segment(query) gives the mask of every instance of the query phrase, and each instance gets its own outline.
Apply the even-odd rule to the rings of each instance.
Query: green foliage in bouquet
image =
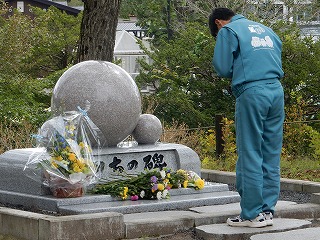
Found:
[[[187,171],[180,169],[176,171],[172,171],[168,169],[160,170],[154,170],[140,173],[123,179],[99,183],[91,191],[91,193],[96,194],[108,194],[114,197],[118,197],[125,201],[129,196],[132,201],[140,199],[162,199],[169,198],[169,190],[173,188],[177,188],[184,187],[184,188],[191,187],[195,189],[202,189],[204,186],[204,180],[200,178],[197,174],[191,171]]]

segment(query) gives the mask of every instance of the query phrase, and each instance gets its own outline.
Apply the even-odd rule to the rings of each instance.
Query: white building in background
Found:
[[[143,51],[139,46],[137,38],[128,32],[124,30],[120,31],[116,31],[116,37],[114,51],[114,57],[115,61],[119,61],[120,59],[120,63],[119,65],[123,68],[130,74],[133,79],[139,74],[140,67],[138,61],[136,60],[143,58],[147,60],[147,63],[149,58]],[[149,42],[143,39],[141,40],[143,44],[143,45],[149,49],[150,49],[149,44]]]
[[[114,59],[123,69],[127,71],[134,80],[139,73],[140,67],[138,60],[143,58],[146,62],[150,64],[151,60],[148,55],[146,55],[140,47],[138,40],[134,35],[134,34],[124,30],[116,31],[116,38],[114,50]],[[141,93],[149,94],[156,90],[151,85],[147,85],[140,89]],[[145,37],[139,40],[141,40],[144,47],[150,50],[150,43]]]

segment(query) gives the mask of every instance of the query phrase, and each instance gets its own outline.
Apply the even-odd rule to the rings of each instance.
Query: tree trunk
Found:
[[[80,40],[78,51],[78,62],[89,60],[96,60],[111,61],[113,60],[113,56],[115,41],[116,30],[118,19],[118,15],[120,7],[121,0],[84,0],[84,8],[82,21],[81,25]]]

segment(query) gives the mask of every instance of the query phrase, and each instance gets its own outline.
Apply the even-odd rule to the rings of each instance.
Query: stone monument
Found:
[[[151,114],[141,114],[141,101],[139,89],[134,81],[128,73],[120,67],[112,63],[104,61],[92,61],[80,62],[68,69],[59,79],[53,91],[52,102],[52,109],[55,114],[59,114],[63,111],[75,110],[77,106],[84,107],[85,101],[89,101],[91,106],[88,115],[102,132],[106,139],[106,146],[102,151],[102,175],[105,179],[116,170],[124,170],[129,173],[135,173],[140,172],[146,169],[150,170],[163,167],[167,167],[175,170],[181,168],[193,171],[200,175],[200,160],[196,153],[191,149],[180,144],[162,143],[157,142],[160,138],[162,131],[162,126],[160,120],[155,116]],[[131,134],[138,144],[129,148],[121,148],[119,144]]]
[[[84,61],[73,66],[66,71],[60,78],[56,84],[53,91],[51,108],[54,114],[59,114],[64,111],[73,111],[79,106],[83,108],[88,100],[91,104],[88,115],[104,134],[107,146],[115,146],[121,141],[125,139],[133,131],[137,124],[141,113],[141,102],[139,90],[134,81],[127,72],[120,67],[112,63],[103,61]]]
[[[199,175],[201,174],[200,160],[197,154],[187,146],[171,143],[162,143],[158,141],[162,133],[162,126],[160,120],[152,114],[141,114],[141,101],[139,91],[133,79],[121,68],[113,63],[102,61],[86,61],[77,64],[67,70],[59,79],[53,91],[52,102],[52,111],[57,115],[64,111],[74,110],[79,106],[83,108],[86,101],[90,101],[90,108],[87,114],[103,133],[107,141],[105,146],[99,154],[101,163],[102,177],[107,179],[117,170],[124,170],[129,173],[135,174],[145,170],[159,169],[165,167],[175,170],[180,169],[193,171]],[[41,184],[41,174],[37,175],[39,181],[35,181],[24,174],[23,169],[29,157],[36,149],[31,148],[27,149],[16,149],[8,151],[0,155],[0,202],[30,206],[49,210],[56,211],[61,201],[82,201],[78,199],[53,200],[46,187]],[[124,147],[122,143],[131,134],[137,141],[129,147]],[[103,201],[107,197],[95,196],[84,196],[86,202]]]

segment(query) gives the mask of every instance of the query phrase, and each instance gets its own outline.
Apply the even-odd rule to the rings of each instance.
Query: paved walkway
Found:
[[[302,204],[298,204],[294,202],[286,201],[279,201],[276,210],[277,213],[274,222],[274,226],[261,229],[241,228],[229,227],[225,222],[228,217],[239,214],[240,208],[239,203],[235,203],[220,205],[197,207],[184,211],[167,211],[127,214],[123,215],[128,239],[155,239],[149,236],[155,237],[161,235],[163,236],[186,231],[195,227],[195,239],[210,239],[225,240],[227,239],[238,240],[250,239],[250,236],[258,234],[262,232],[273,232],[286,231],[304,227],[311,227],[318,217],[320,221],[320,205],[312,203]],[[314,233],[313,228],[311,232],[303,231],[306,236]],[[172,238],[166,239],[175,239],[173,234]],[[143,238],[145,235],[150,238]],[[308,240],[308,238],[300,238]]]
[[[240,211],[240,207],[239,203],[232,203],[220,205],[206,206],[190,208],[184,211],[167,211],[129,214],[123,215],[126,227],[127,239],[174,239],[179,240],[186,239],[235,240],[265,240],[269,239],[278,240],[288,239],[293,240],[318,240],[320,232],[320,183],[299,180],[281,179],[281,189],[283,190],[313,193],[310,202],[301,204],[291,201],[279,201],[276,207],[276,212],[273,226],[260,229],[236,228],[227,226],[226,221],[227,217],[238,215]],[[233,173],[210,170],[204,170],[201,176],[207,180],[223,183],[233,184],[235,180],[235,174]],[[190,233],[190,229],[195,229],[195,234]],[[190,235],[185,235],[188,230]],[[163,236],[161,238],[155,236]]]

